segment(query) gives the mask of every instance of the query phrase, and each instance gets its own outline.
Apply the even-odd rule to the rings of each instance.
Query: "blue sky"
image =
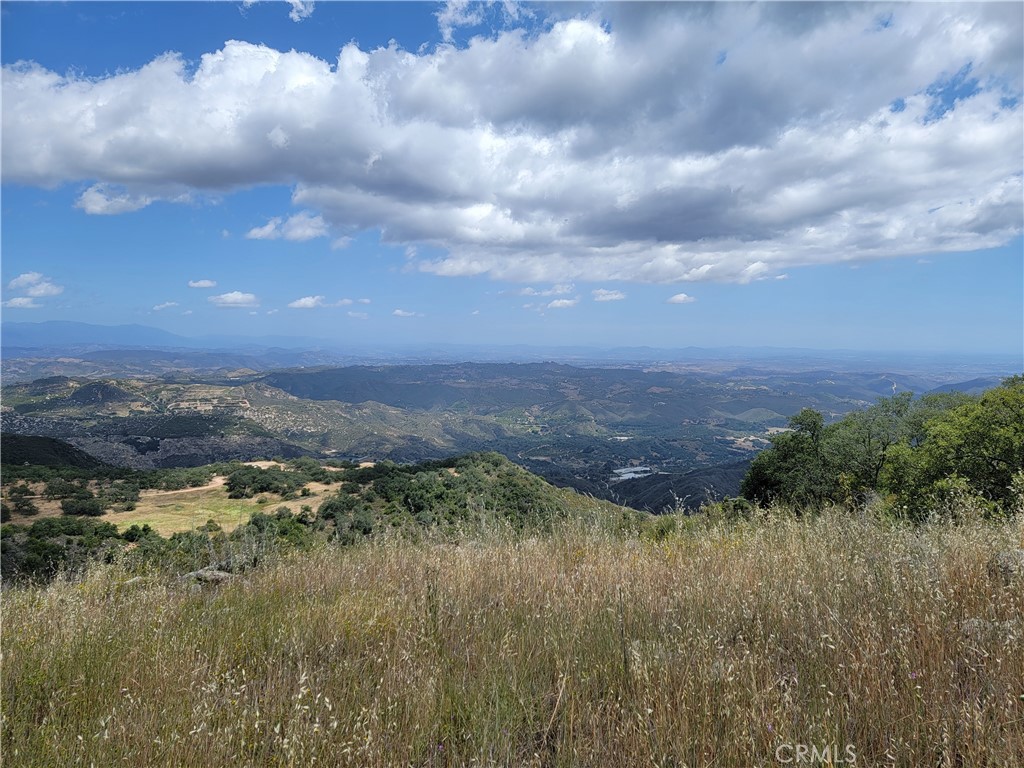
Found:
[[[306,335],[368,341],[683,346],[759,345],[862,349],[1022,353],[1024,342],[1022,11],[1020,4],[622,5],[491,3],[122,3],[3,3],[2,277],[4,322],[54,320],[148,324],[183,334]]]

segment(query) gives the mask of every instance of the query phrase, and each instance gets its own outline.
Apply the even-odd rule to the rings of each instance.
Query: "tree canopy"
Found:
[[[741,492],[745,498],[764,504],[779,502],[802,508],[819,506],[824,503],[862,503],[870,497],[881,498],[895,515],[918,521],[960,499],[970,498],[992,513],[1013,513],[1016,490],[1024,483],[1024,376],[1013,376],[978,398],[956,393],[934,394],[915,399],[909,392],[882,399],[864,411],[852,413],[833,424],[825,425],[823,415],[807,408],[790,418],[788,431],[774,436],[771,447],[757,456],[743,482]]]

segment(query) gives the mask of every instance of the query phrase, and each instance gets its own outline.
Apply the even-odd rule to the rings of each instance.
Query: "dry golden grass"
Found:
[[[228,499],[223,477],[218,477],[208,486],[171,491],[147,490],[142,492],[134,510],[124,512],[108,511],[95,519],[114,524],[122,532],[133,524],[148,525],[165,537],[176,532],[190,530],[212,519],[228,532],[248,520],[250,515],[256,511],[277,508],[269,504],[279,498],[271,494],[265,495],[269,503],[259,506],[254,499]],[[36,519],[63,515],[59,500],[46,500],[40,497],[32,500],[39,510],[39,515],[25,516],[15,513],[12,517],[12,523],[30,525]]]
[[[223,477],[217,477],[210,485],[176,491],[143,491],[134,511],[126,512],[108,512],[97,519],[115,524],[121,532],[134,524],[142,525],[147,524],[160,534],[166,536],[181,531],[189,531],[211,519],[227,532],[248,521],[252,514],[259,511],[271,512],[283,506],[293,513],[299,513],[303,504],[315,508],[322,502],[325,492],[330,493],[335,487],[319,483],[307,483],[311,495],[283,501],[279,495],[268,493],[249,499],[232,499],[228,497]],[[261,498],[265,503],[258,503]]]
[[[228,497],[225,476],[215,476],[208,485],[171,491],[159,490],[143,490],[133,511],[109,511],[95,519],[116,525],[121,533],[133,525],[148,525],[164,537],[182,531],[189,531],[212,520],[227,532],[248,521],[252,514],[259,511],[270,512],[284,505],[294,514],[299,513],[305,504],[315,508],[337,487],[315,482],[306,483],[309,495],[283,501],[279,495],[267,493],[252,499],[232,499]],[[63,515],[59,500],[46,500],[42,495],[44,484],[37,483],[29,486],[37,495],[31,499],[39,511],[37,515],[29,516],[13,513],[12,523],[30,525],[36,519]],[[271,466],[281,467],[277,462],[263,461],[245,463],[264,468]],[[94,483],[92,489],[97,490]]]
[[[229,499],[222,478],[215,478],[221,481],[218,485],[172,491],[143,491],[134,510],[123,512],[109,511],[97,519],[115,524],[122,532],[132,525],[149,525],[161,535],[167,536],[179,531],[188,531],[212,519],[227,532],[248,521],[252,513],[264,507],[258,507],[252,499]]]
[[[735,766],[779,765],[796,744],[855,750],[857,766],[1024,766],[1024,589],[992,578],[985,569],[993,553],[1022,545],[1023,524],[897,528],[836,515],[813,520],[771,519],[753,524],[682,523],[681,530],[658,542],[570,527],[542,540],[499,535],[458,544],[381,542],[346,550],[325,547],[290,557],[219,587],[196,588],[157,574],[133,582],[116,566],[97,568],[80,581],[5,591],[3,610],[3,752],[5,765],[286,766],[636,765]]]

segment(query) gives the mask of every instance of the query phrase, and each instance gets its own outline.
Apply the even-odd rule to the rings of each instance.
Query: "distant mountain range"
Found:
[[[210,370],[244,368],[260,371],[284,367],[320,365],[481,362],[533,362],[556,361],[575,365],[625,367],[669,366],[669,371],[692,366],[711,366],[720,371],[741,371],[745,368],[794,372],[821,369],[839,371],[889,370],[940,375],[943,383],[1004,376],[1024,371],[1024,355],[881,352],[846,350],[818,350],[788,347],[656,348],[643,346],[602,348],[589,346],[430,344],[373,344],[317,337],[273,336],[254,337],[213,335],[190,337],[139,324],[110,326],[68,321],[5,322],[0,325],[4,361],[29,360],[34,362],[4,367],[7,380],[27,380],[46,375],[99,376],[137,375],[181,369]],[[51,362],[55,357],[71,357],[60,370]],[[50,359],[50,364],[34,368],[38,361]],[[99,353],[121,350],[118,356]]]

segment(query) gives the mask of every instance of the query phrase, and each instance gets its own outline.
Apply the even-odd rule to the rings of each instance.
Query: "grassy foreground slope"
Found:
[[[1022,547],[1023,522],[894,526],[859,517],[828,513],[799,520],[778,516],[728,523],[705,518],[665,518],[643,536],[565,522],[547,535],[482,534],[457,544],[446,538],[405,544],[385,535],[346,549],[326,546],[280,559],[216,586],[200,588],[160,574],[137,579],[117,565],[97,566],[80,581],[59,579],[48,586],[11,589],[3,593],[3,756],[9,765],[285,766],[502,765],[774,765],[800,743],[846,758],[852,748],[858,765],[1024,765],[1024,593],[1018,576],[990,567],[999,554]]]

